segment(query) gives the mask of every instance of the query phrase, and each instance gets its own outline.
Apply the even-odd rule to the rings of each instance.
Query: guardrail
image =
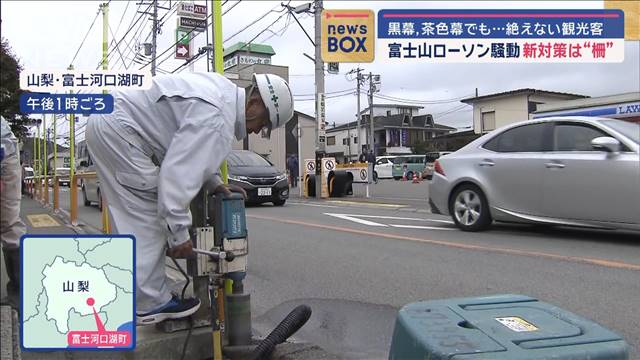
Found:
[[[97,175],[96,172],[84,172],[75,174],[71,179],[71,183],[72,185],[70,191],[70,220],[73,226],[77,225],[78,213],[78,181],[86,179],[97,179]],[[106,234],[111,232],[111,225],[109,219],[108,212],[108,208],[106,199],[100,194],[102,202],[102,232]]]
[[[27,192],[33,199],[37,200],[45,206],[50,205],[49,188],[49,180],[52,179],[53,203],[53,207],[54,211],[60,211],[59,176],[38,176],[25,179],[25,184],[27,188]],[[75,174],[70,180],[70,199],[69,220],[73,226],[78,226],[78,181],[85,179],[97,179],[97,175],[94,171]],[[111,232],[111,226],[108,214],[107,201],[102,196],[102,232],[106,234]]]

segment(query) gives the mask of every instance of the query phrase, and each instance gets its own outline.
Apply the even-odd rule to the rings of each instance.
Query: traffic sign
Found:
[[[329,62],[328,65],[328,73],[331,74],[338,74],[339,72],[339,63],[335,62]]]
[[[176,47],[175,58],[178,59],[188,59],[190,56],[190,47],[187,43],[187,45],[181,44],[177,44]]]
[[[180,16],[179,18],[178,16],[178,27],[193,29],[195,29],[195,31],[203,31],[205,30],[207,25],[207,21],[202,19],[187,17]]]
[[[179,59],[188,59],[190,56],[190,37],[189,30],[182,29],[178,28],[176,31],[176,44],[174,58]]]

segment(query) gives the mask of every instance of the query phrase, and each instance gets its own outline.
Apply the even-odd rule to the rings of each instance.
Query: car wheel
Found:
[[[90,206],[92,202],[87,199],[86,190],[84,186],[83,185],[82,190],[84,206]]]
[[[454,222],[461,230],[471,232],[484,230],[490,225],[492,221],[488,204],[485,196],[477,186],[469,184],[465,184],[457,188],[450,200],[449,209]]]
[[[103,201],[102,199],[100,190],[98,188],[97,192],[98,202],[98,208],[101,212],[103,208]]]
[[[272,203],[276,206],[283,206],[286,202],[286,200],[277,200],[279,201],[275,201]]]

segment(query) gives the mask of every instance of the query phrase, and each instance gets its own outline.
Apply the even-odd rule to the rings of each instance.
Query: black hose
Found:
[[[312,312],[310,307],[306,305],[299,305],[286,316],[266,338],[259,343],[253,352],[252,357],[253,360],[257,360],[268,359],[275,349],[275,346],[285,341],[302,327],[307,322],[310,317]]]

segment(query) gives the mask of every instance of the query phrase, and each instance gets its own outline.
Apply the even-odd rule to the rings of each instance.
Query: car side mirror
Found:
[[[81,167],[88,167],[88,162],[86,161],[81,161],[80,164]]]
[[[592,139],[591,144],[594,149],[611,153],[616,153],[620,151],[621,146],[620,142],[616,139],[612,137],[599,137]]]

